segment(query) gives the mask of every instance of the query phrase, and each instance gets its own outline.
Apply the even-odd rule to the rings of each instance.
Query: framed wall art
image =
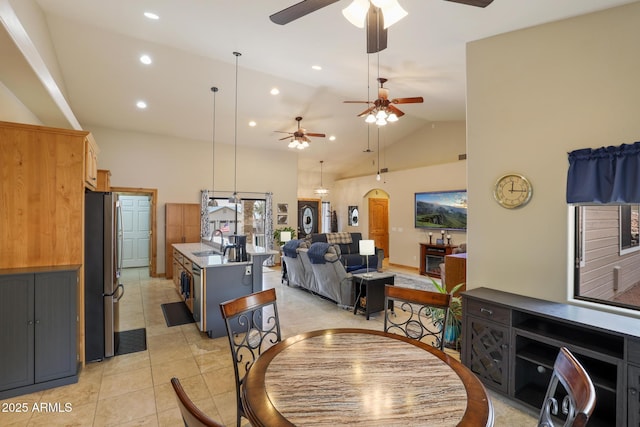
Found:
[[[359,217],[358,206],[349,206],[348,209],[348,225],[351,226],[358,226],[359,224]]]

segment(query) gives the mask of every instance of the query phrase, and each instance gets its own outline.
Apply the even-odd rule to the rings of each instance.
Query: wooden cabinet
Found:
[[[446,255],[444,263],[445,265],[445,273],[444,278],[447,291],[450,292],[452,288],[461,283],[466,283],[466,263],[467,253],[456,254]],[[460,288],[456,295],[460,292],[466,290],[466,285]]]
[[[589,374],[596,390],[596,405],[588,426],[638,426],[639,408],[638,392],[640,383],[640,331],[637,325],[637,319],[587,308],[530,298],[485,288],[478,288],[463,293],[463,350],[461,356],[462,362],[480,377],[484,384],[511,398],[535,414],[539,413],[560,347],[566,346],[581,363]]]
[[[200,242],[200,204],[193,204],[166,203],[165,208],[165,240],[166,244],[165,257],[165,277],[169,279],[173,278],[173,259],[171,255],[173,252],[172,244],[177,243],[195,243]]]
[[[109,170],[103,170],[99,169],[97,172],[97,184],[96,191],[109,192],[111,191],[111,185],[110,181],[111,173]]]
[[[0,366],[0,399],[16,396],[58,386],[77,382],[77,359],[76,346],[77,314],[76,295],[79,265],[67,269],[63,267],[50,271],[26,272],[16,273],[16,269],[0,272],[0,348],[2,348],[2,362]]]
[[[98,147],[95,141],[91,135],[87,135],[85,142],[85,182],[87,186],[91,189],[95,190],[98,185],[98,168],[97,164],[98,152]]]
[[[507,309],[482,301],[478,301],[471,299],[463,299],[463,324],[464,329],[462,358],[464,363],[489,387],[504,393],[508,392],[510,336],[509,329],[510,314]]]
[[[0,122],[0,198],[1,202],[0,229],[0,269],[60,265],[83,264],[85,167],[85,144],[88,132],[4,122]]]
[[[440,264],[444,263],[445,257],[446,255],[450,255],[456,246],[452,245],[444,245],[424,243],[420,243],[420,269],[419,271],[421,275],[428,275],[433,277],[440,278],[441,274],[440,269]]]

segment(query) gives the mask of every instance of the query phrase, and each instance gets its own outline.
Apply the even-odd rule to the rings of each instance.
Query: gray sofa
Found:
[[[327,252],[324,256],[325,263],[312,263],[308,255],[309,249],[299,249],[298,257],[301,259],[303,265],[311,268],[315,280],[307,284],[306,288],[337,303],[341,307],[348,308],[353,306],[355,299],[352,278],[352,274],[347,272],[343,264],[339,260],[339,256],[336,250]]]
[[[362,238],[362,234],[358,232],[337,232],[335,233],[316,233],[308,235],[306,239],[310,244],[318,242],[333,244],[337,245],[340,250],[340,261],[348,272],[359,270],[366,268],[367,261],[365,256],[360,255],[359,250],[359,243]],[[382,263],[384,256],[382,249],[376,248],[376,254],[368,257],[369,269],[382,270]]]

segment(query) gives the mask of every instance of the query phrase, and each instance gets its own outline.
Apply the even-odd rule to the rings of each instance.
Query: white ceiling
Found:
[[[375,99],[376,76],[386,77],[391,97],[424,96],[424,104],[398,105],[407,115],[381,130],[387,147],[433,121],[465,120],[465,42],[632,2],[628,0],[496,0],[485,9],[438,0],[398,0],[410,14],[388,30],[388,48],[378,54],[366,55],[365,30],[354,27],[340,13],[352,0],[342,0],[284,26],[274,24],[267,17],[299,0],[36,0],[45,12],[64,80],[63,89],[74,113],[85,129],[98,126],[212,141],[215,108],[215,142],[288,150],[286,141],[278,141],[283,135],[273,131],[293,131],[296,127],[295,116],[303,116],[302,126],[310,131],[335,135],[336,141],[315,137],[310,148],[299,153],[299,169],[319,169],[319,160],[325,159],[324,172],[345,175],[367,146],[367,126],[357,115],[367,106],[342,101]],[[237,133],[234,124],[236,51],[243,53],[239,58]],[[144,52],[155,60],[151,66],[143,66],[137,59]],[[150,106],[142,112],[134,107],[137,99],[144,99]],[[160,15],[159,21],[149,21],[142,14],[150,10]],[[272,87],[280,88],[280,96],[269,95]],[[323,71],[311,70],[313,64],[322,65]],[[249,128],[248,120],[255,120],[258,126]],[[210,86],[219,87],[215,99]]]

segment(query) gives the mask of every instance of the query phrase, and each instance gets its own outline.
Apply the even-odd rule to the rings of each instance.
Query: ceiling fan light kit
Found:
[[[302,129],[300,123],[303,118],[299,116],[294,119],[298,122],[298,127],[295,132],[275,131],[279,133],[286,133],[290,135],[280,139],[283,140],[291,138],[288,147],[293,149],[294,148],[302,150],[310,146],[309,142],[310,142],[309,136],[314,137],[325,137],[326,135],[322,133],[307,132],[303,127]]]
[[[397,0],[354,0],[349,6],[342,10],[342,14],[350,23],[359,28],[364,28],[367,14],[371,5],[381,9],[384,19],[384,28],[386,29],[409,14],[400,5]]]

